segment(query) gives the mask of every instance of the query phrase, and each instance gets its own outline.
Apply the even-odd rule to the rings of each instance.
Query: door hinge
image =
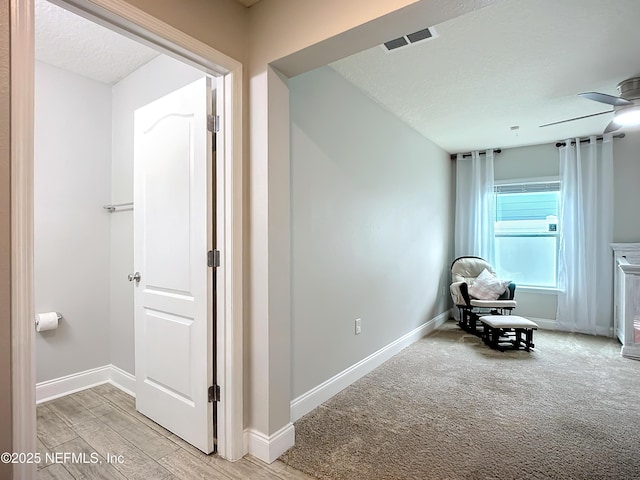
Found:
[[[220,267],[220,251],[218,250],[210,250],[209,252],[208,250],[207,262],[209,267]]]
[[[220,126],[220,117],[217,115],[208,115],[207,118],[207,130],[215,133],[219,132]]]
[[[220,386],[218,385],[214,385],[209,387],[208,392],[208,401],[211,402],[219,402],[220,400]]]

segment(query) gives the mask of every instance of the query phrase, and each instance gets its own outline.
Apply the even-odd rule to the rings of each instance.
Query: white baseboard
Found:
[[[110,377],[109,382],[113,385],[131,396],[136,397],[136,380],[135,376],[125,371],[114,365],[110,365]]]
[[[539,328],[543,330],[558,330],[558,328],[555,320],[553,319],[549,319],[530,317],[524,317],[538,324]]]
[[[293,400],[290,407],[291,411],[291,421],[294,422],[320,405],[356,381],[376,368],[409,345],[440,327],[451,315],[451,309],[439,315],[353,365]]]
[[[50,380],[42,382],[36,384],[36,402],[37,404],[57,398],[108,382],[110,378],[110,366],[104,366]]]
[[[636,360],[640,360],[640,347],[633,345],[635,346],[622,346],[621,351],[621,356],[627,358],[633,359]]]
[[[284,427],[270,436],[264,434],[253,429],[245,429],[245,442],[246,446],[245,450],[251,455],[266,463],[271,464],[279,457],[290,448],[294,446],[295,440],[295,431],[293,423],[289,423]]]
[[[571,332],[570,329],[565,328],[557,323],[555,319],[551,319],[532,317],[524,317],[536,323],[541,330],[550,330],[562,332]],[[598,332],[599,335],[602,335],[602,334]],[[606,334],[603,335],[608,336]]]
[[[531,317],[525,317],[531,320],[538,324],[539,328],[545,330],[552,330],[571,333],[573,331],[571,329],[557,323],[555,319],[547,319]],[[596,329],[595,335],[610,337],[614,337],[614,333],[612,327],[605,327]],[[595,334],[593,332],[584,332],[576,331],[575,333]]]
[[[110,383],[129,394],[135,397],[135,377],[127,372],[111,364],[105,366],[96,368],[54,379],[42,382],[36,384],[36,403],[38,404],[90,388],[105,383]]]

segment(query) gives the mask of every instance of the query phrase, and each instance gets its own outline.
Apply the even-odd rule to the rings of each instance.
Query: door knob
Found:
[[[136,282],[140,282],[141,276],[139,272],[135,272],[134,274],[130,274],[128,275],[128,279],[130,282],[135,280]]]

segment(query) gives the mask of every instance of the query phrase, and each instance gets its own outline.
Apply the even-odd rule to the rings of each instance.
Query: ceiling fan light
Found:
[[[640,125],[640,106],[636,106],[636,107],[624,109],[616,113],[614,121],[617,124],[621,126],[633,126]]]

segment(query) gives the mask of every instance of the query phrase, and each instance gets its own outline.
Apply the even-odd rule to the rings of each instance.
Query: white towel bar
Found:
[[[103,208],[107,210],[111,213],[118,211],[128,210],[132,210],[134,205],[131,201],[131,203],[116,204],[104,205]]]

